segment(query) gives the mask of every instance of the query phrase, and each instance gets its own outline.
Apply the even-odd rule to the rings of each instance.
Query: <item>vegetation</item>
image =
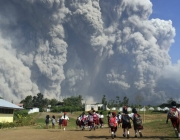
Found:
[[[0,125],[0,129],[5,128],[9,128],[21,126],[25,126],[34,125],[35,123],[33,120],[34,116],[33,115],[29,115],[27,110],[16,110],[14,113],[14,121],[9,123],[10,122],[1,122]]]

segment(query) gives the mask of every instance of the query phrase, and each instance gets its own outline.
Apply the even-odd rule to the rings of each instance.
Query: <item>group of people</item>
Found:
[[[125,105],[123,108],[123,112],[121,115],[119,112],[117,116],[116,113],[117,112],[109,112],[107,116],[108,118],[108,124],[111,129],[111,136],[112,138],[116,137],[116,134],[118,125],[122,123],[123,134],[123,138],[124,137],[130,138],[128,137],[130,136],[129,129],[131,129],[131,121],[129,120],[132,120],[134,129],[135,135],[134,137],[138,138],[138,132],[140,137],[144,136],[142,134],[142,132],[143,128],[141,116],[140,116],[135,108],[132,109],[132,113],[128,113],[127,108]],[[172,100],[171,105],[172,106],[167,113],[167,117],[166,122],[167,124],[169,119],[170,119],[175,132],[176,137],[179,138],[180,138],[180,130],[179,125],[180,113],[180,109],[179,109],[175,106],[177,105],[175,101],[173,101]]]
[[[67,126],[67,122],[69,119],[69,117],[68,117],[66,112],[64,112],[64,113],[62,116],[58,116],[60,117],[56,120],[55,116],[53,115],[51,119],[49,115],[47,115],[45,121],[47,130],[49,128],[49,124],[51,121],[52,125],[53,130],[54,129],[56,125],[56,121],[58,123],[60,130],[62,127],[65,132]]]
[[[94,130],[98,128],[98,127],[103,128],[104,122],[104,116],[101,111],[100,113],[95,111],[95,110],[92,111],[88,111],[88,112],[87,116],[84,111],[79,117],[78,115],[76,122],[76,126],[82,129],[83,131],[87,125],[88,128],[90,132],[93,128]]]
[[[132,113],[128,113],[127,108],[125,105],[123,108],[123,112],[121,113],[116,114],[116,112],[109,112],[107,116],[108,118],[108,126],[110,127],[111,131],[111,136],[112,138],[116,137],[116,134],[118,126],[122,126],[123,132],[123,137],[125,137],[129,138],[130,136],[129,128],[130,129],[132,128],[131,124],[131,120],[132,120],[134,128],[135,134],[134,138],[135,136],[137,139],[138,135],[138,132],[141,138],[142,136],[142,131],[141,131],[143,128],[141,116],[140,116],[135,108],[132,109]]]
[[[139,137],[143,137],[142,132],[143,128],[141,116],[140,115],[135,108],[132,109],[132,113],[129,113],[126,106],[123,107],[123,112],[121,113],[116,114],[116,112],[108,112],[107,116],[108,124],[109,129],[110,127],[111,133],[111,137],[114,138],[116,137],[117,128],[120,127],[122,127],[123,131],[123,137],[125,137],[129,138],[130,136],[129,128],[130,129],[132,128],[131,124],[131,120],[132,121],[135,134],[134,137],[137,138],[139,133]],[[102,112],[98,113],[100,112],[94,110],[92,111],[88,111],[88,114],[84,113],[86,112],[82,112],[82,114],[77,117],[76,122],[76,126],[84,130],[86,126],[91,132],[92,128],[94,130],[100,127],[101,128],[103,128],[104,124],[104,116]],[[176,135],[179,139],[180,137],[179,121],[180,115],[180,111],[176,106],[176,102],[174,101],[173,100],[171,104],[172,106],[167,113],[167,118],[166,122],[167,124],[169,119],[170,119]],[[60,130],[63,126],[64,131],[66,129],[67,123],[67,122],[69,119],[66,112],[63,112],[65,113],[56,120],[55,116],[53,115],[51,119],[49,115],[47,115],[45,121],[46,124],[46,128],[50,128],[49,127],[50,120],[52,123],[52,128],[55,128],[56,122],[58,122]]]

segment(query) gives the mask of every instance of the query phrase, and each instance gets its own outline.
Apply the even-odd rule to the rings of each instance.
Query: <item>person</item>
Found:
[[[62,127],[62,120],[63,122],[62,116],[59,116],[58,120],[59,128],[60,130]]]
[[[111,112],[109,111],[107,115],[107,116],[108,126],[109,124],[109,120],[111,117]],[[109,127],[110,127],[110,126],[109,125]]]
[[[95,110],[93,110],[93,115],[92,113],[93,117],[93,125],[94,131],[97,127],[98,129],[98,119],[99,119],[97,114]]]
[[[56,121],[54,114],[52,117],[52,129],[56,128],[55,127]]]
[[[118,122],[118,127],[121,127],[121,122],[122,124],[121,119],[121,113],[119,111],[117,116]]]
[[[50,116],[48,115],[46,115],[45,124],[46,122],[46,129],[50,128],[49,127]]]
[[[112,115],[109,119],[109,126],[111,130],[111,136],[113,140],[115,136],[116,138],[117,124],[117,119],[116,112],[112,112]]]
[[[101,111],[99,117],[100,128],[103,128],[104,122],[104,116]]]
[[[83,112],[80,117],[81,126],[81,130],[84,130],[85,128],[85,126],[87,122],[87,117],[85,113],[86,112]]]
[[[127,108],[125,105],[123,108],[123,112],[121,116],[122,124],[123,133],[123,137],[126,137],[126,135],[128,139],[130,136],[129,128],[130,130],[131,128],[131,124],[130,120],[131,118],[129,114],[128,113]]]
[[[81,114],[78,118],[77,116],[76,123],[76,128],[81,128]]]
[[[134,130],[135,132],[135,136],[133,137],[137,138],[137,133],[139,132],[140,137],[142,137],[142,133],[141,130],[143,130],[142,120],[141,117],[137,112],[136,108],[133,108],[132,111],[131,118],[133,122]]]
[[[62,121],[62,126],[64,130],[64,132],[67,126],[67,122],[69,119],[69,117],[68,117],[66,112],[64,112],[64,115],[60,118],[64,121]]]
[[[88,117],[87,115],[88,120],[88,124],[89,130],[90,132],[94,126],[94,124],[93,115],[91,111],[88,111]]]
[[[169,119],[170,119],[175,132],[176,136],[180,138],[179,123],[180,110],[177,108],[176,107],[176,103],[177,102],[173,101],[172,100],[171,105],[172,106],[167,113],[167,117],[166,124],[167,124]]]

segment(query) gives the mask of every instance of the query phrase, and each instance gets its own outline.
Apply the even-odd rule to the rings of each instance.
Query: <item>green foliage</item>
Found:
[[[64,101],[64,105],[67,106],[74,106],[81,107],[82,105],[82,100],[83,100],[81,95],[80,95],[77,97],[74,96],[66,98],[62,101]]]
[[[32,98],[34,98],[30,95],[28,96],[23,100],[19,103],[23,103],[23,107],[25,108],[29,107],[33,107],[33,102]]]
[[[55,99],[51,99],[49,102],[50,105],[52,106],[56,106],[56,105],[58,102],[59,101]]]
[[[17,127],[17,124],[14,122],[9,122],[11,123],[7,122],[0,122],[0,129],[6,128],[10,128]]]
[[[33,118],[32,115],[29,115],[27,110],[17,110],[19,111],[15,111],[14,114],[14,123],[16,123],[16,126],[26,126],[34,124]]]

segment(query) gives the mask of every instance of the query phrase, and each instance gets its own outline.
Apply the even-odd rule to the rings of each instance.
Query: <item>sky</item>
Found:
[[[169,55],[171,56],[171,61],[173,64],[177,63],[178,60],[180,60],[180,14],[179,16],[180,10],[179,6],[180,4],[180,0],[151,0],[151,1],[153,5],[153,12],[150,17],[150,19],[153,18],[158,18],[166,20],[170,20],[172,21],[172,25],[175,27],[176,31],[176,35],[174,39],[175,41],[172,45],[169,51]]]
[[[179,0],[161,0],[85,0],[27,0],[19,1],[15,0],[7,1],[0,0],[0,96],[7,100],[16,102],[20,101],[29,95],[35,96],[39,92],[43,94],[45,98],[61,100],[66,97],[81,95],[83,99],[89,101],[86,103],[93,103],[100,102],[104,94],[108,100],[113,99],[118,95],[121,101],[125,95],[129,99],[130,103],[137,103],[139,97],[144,97],[143,104],[156,104],[166,102],[167,99],[172,98],[180,102],[180,61],[177,62],[180,58],[178,54],[179,50],[179,21],[176,13],[180,13],[178,8],[179,4]]]

